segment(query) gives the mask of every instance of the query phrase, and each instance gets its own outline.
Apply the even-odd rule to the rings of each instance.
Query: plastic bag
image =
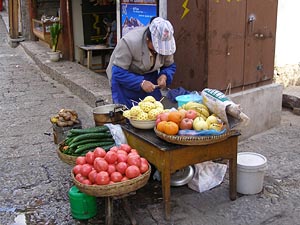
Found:
[[[227,165],[218,163],[215,163],[211,161],[206,161],[208,162],[199,163],[194,165],[195,169],[195,172],[192,180],[188,183],[188,187],[195,191],[199,192],[203,192],[211,189],[218,185],[222,182],[225,175],[227,169]]]
[[[107,126],[109,128],[110,132],[112,135],[115,142],[117,146],[121,145],[122,143],[127,144],[127,140],[123,131],[120,125],[118,124],[107,123],[103,125]]]

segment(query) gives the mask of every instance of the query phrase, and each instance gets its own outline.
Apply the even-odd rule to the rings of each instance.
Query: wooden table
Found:
[[[207,145],[201,145],[187,146],[168,143],[156,136],[154,130],[145,130],[137,129],[126,123],[122,128],[127,139],[129,145],[133,148],[137,149],[140,155],[146,158],[151,163],[152,163],[161,174],[162,187],[163,201],[164,199],[165,218],[169,221],[171,212],[170,201],[171,194],[170,191],[170,186],[171,174],[187,166],[206,161],[220,159],[229,159],[229,193],[231,201],[236,199],[236,187],[237,165],[237,153],[239,132],[234,133],[225,140]]]
[[[88,69],[92,69],[92,63],[93,51],[100,51],[101,53],[101,69],[97,71],[101,72],[105,71],[106,67],[106,61],[105,59],[106,55],[111,55],[111,54],[114,49],[114,47],[109,47],[105,45],[88,45],[86,46],[78,46],[79,50],[79,61],[81,65],[85,65],[84,62],[85,54],[83,53],[87,52],[87,67]]]

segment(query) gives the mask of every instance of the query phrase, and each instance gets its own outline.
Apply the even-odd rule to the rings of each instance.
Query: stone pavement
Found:
[[[55,152],[57,147],[53,142],[53,137],[43,134],[51,131],[50,116],[56,113],[62,108],[72,108],[77,111],[85,127],[93,126],[92,109],[94,105],[94,100],[100,96],[106,96],[108,100],[110,95],[107,81],[103,76],[94,73],[75,63],[63,61],[56,63],[47,62],[46,48],[38,43],[34,42],[22,42],[20,46],[16,48],[9,47],[5,25],[0,18],[0,114],[2,118],[0,137],[1,144],[0,153],[1,174],[0,179],[1,186],[0,193],[0,224],[7,225],[17,224],[38,225],[50,224],[61,225],[66,224],[104,224],[105,219],[103,198],[98,199],[99,212],[96,217],[87,221],[74,220],[71,215],[68,194],[69,189],[73,184],[70,176],[70,172],[72,167],[60,161]],[[222,184],[211,190],[201,193],[195,192],[186,186],[173,188],[171,197],[172,215],[170,222],[163,219],[163,205],[160,183],[152,180],[134,195],[128,197],[130,206],[139,225],[163,225],[167,224],[186,225],[218,224],[231,225],[257,225],[291,225],[300,224],[300,121],[300,117],[283,108],[281,124],[274,128],[259,134],[239,143],[239,152],[249,151],[263,154],[268,160],[268,168],[265,175],[264,188],[261,193],[254,195],[239,195],[235,201],[230,201],[228,193],[228,173]],[[131,223],[124,211],[120,200],[114,200],[114,225],[126,225]],[[259,120],[259,115],[254,119]]]

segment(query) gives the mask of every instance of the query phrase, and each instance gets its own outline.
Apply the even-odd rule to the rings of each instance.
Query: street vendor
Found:
[[[162,96],[159,88],[166,88],[166,86],[171,84],[176,68],[173,55],[176,50],[173,27],[169,21],[159,17],[155,17],[150,21],[150,25],[145,27],[137,28],[129,32],[121,38],[111,56],[109,64],[106,71],[111,87],[113,103],[119,104],[123,104],[130,108],[142,99],[149,95],[153,96],[156,100],[160,100]]]

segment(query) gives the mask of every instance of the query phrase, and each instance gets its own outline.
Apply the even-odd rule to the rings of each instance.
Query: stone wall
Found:
[[[287,65],[289,64],[282,66],[275,66],[274,73],[274,79],[276,83],[281,84],[284,86],[282,87],[296,86],[300,86],[300,64],[294,65]]]

